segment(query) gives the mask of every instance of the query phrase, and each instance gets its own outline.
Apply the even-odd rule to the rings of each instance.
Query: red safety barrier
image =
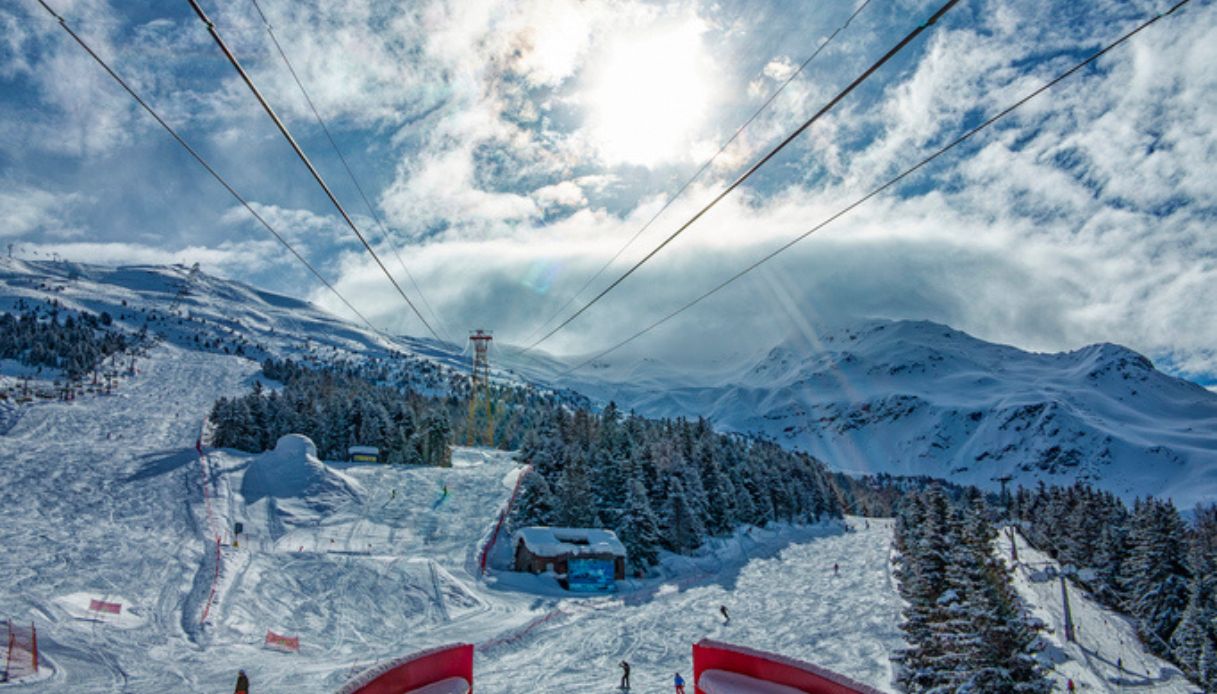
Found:
[[[208,597],[201,615],[200,624],[205,623],[208,617],[210,609],[216,595],[222,557],[221,552],[221,540],[219,536],[215,537],[215,568]]]
[[[28,631],[22,627],[14,624],[11,619],[6,621],[7,635],[4,644],[4,657],[3,670],[0,670],[0,682],[8,682],[35,675],[39,672],[39,659],[37,641],[36,626],[31,623]]]
[[[91,598],[89,610],[95,612],[103,612],[116,615],[120,614],[122,607],[121,603],[113,603]]]
[[[267,630],[264,643],[265,646],[273,649],[299,653],[300,646],[299,637],[290,637],[276,633],[271,630]]]
[[[339,690],[339,694],[400,694],[454,677],[463,678],[469,685],[470,694],[473,690],[473,662],[474,648],[472,644],[453,644],[413,654],[384,664],[366,672]]]
[[[524,477],[532,470],[531,465],[524,465],[518,476],[506,506],[501,512],[494,529],[481,553],[480,560],[480,570],[483,575],[487,572],[488,557],[495,544],[502,527],[510,513],[516,499]]]
[[[792,687],[811,694],[881,694],[880,690],[854,681],[848,678],[815,665],[779,655],[711,640],[703,640],[693,645],[693,662],[695,690],[696,694],[708,694],[700,685],[702,674],[709,670],[719,670],[748,676],[760,680]]]

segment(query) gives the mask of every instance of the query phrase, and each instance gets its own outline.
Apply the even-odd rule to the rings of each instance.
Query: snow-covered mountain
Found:
[[[1039,354],[985,342],[935,323],[869,320],[824,331],[813,340],[798,335],[767,351],[709,365],[673,364],[646,358],[613,357],[559,379],[565,363],[542,355],[517,360],[510,349],[495,353],[500,378],[556,384],[649,416],[705,416],[721,428],[773,437],[788,447],[806,450],[840,471],[931,475],[995,489],[999,476],[1011,475],[1017,483],[1088,481],[1128,498],[1149,495],[1170,497],[1182,508],[1217,497],[1217,393],[1158,371],[1145,357],[1117,345],[1101,344],[1066,353]],[[389,338],[326,313],[308,303],[176,266],[109,267],[0,259],[0,311],[53,299],[66,308],[112,314],[115,323],[134,333],[146,324],[151,333],[183,348],[242,354],[247,357],[313,355],[328,359],[362,359],[395,351],[412,356],[406,362],[422,382],[441,388],[445,380],[468,369],[464,346],[400,336]]]
[[[1042,354],[985,342],[945,326],[928,322],[869,320],[823,332],[815,341],[799,336],[753,358],[703,369],[642,359],[605,360],[557,381],[601,401],[611,400],[650,416],[706,416],[718,427],[768,436],[817,456],[835,470],[930,475],[995,489],[997,477],[1012,476],[1016,484],[1089,482],[1130,499],[1139,495],[1169,497],[1182,507],[1217,498],[1217,395],[1198,385],[1160,372],[1146,357],[1115,344],[1097,344],[1066,353]],[[544,379],[545,369],[520,365],[522,371]]]

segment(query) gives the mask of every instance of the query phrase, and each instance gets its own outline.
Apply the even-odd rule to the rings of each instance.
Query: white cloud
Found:
[[[0,181],[0,229],[0,237],[18,237],[37,232],[51,236],[71,235],[77,231],[65,221],[72,206],[81,199],[77,194],[63,195],[11,182]]]

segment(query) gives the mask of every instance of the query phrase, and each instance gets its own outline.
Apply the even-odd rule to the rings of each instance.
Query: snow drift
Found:
[[[242,479],[241,492],[247,506],[264,501],[272,507],[282,522],[290,523],[294,520],[314,519],[319,515],[325,515],[348,503],[359,501],[365,494],[360,484],[349,476],[327,466],[318,459],[315,444],[308,437],[298,434],[290,434],[280,438],[272,451],[265,452],[251,461]]]

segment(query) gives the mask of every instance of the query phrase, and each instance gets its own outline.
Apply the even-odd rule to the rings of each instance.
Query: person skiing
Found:
[[[1074,682],[1071,678],[1067,680],[1067,691],[1071,694],[1076,691]]]
[[[249,680],[244,670],[239,670],[235,688],[234,690],[234,694],[249,694]]]
[[[839,565],[836,563],[834,563],[833,568],[834,575],[838,575],[839,573]]]
[[[723,617],[725,623],[730,623],[730,618],[727,609],[725,605],[720,605],[720,612]]]
[[[622,670],[621,682],[619,688],[623,690],[629,690],[630,688],[629,678],[630,672],[630,666],[628,662],[623,659],[619,664],[619,666]]]
[[[684,686],[685,686],[685,682],[678,671],[675,675],[674,680],[675,690],[676,694],[686,694]]]

